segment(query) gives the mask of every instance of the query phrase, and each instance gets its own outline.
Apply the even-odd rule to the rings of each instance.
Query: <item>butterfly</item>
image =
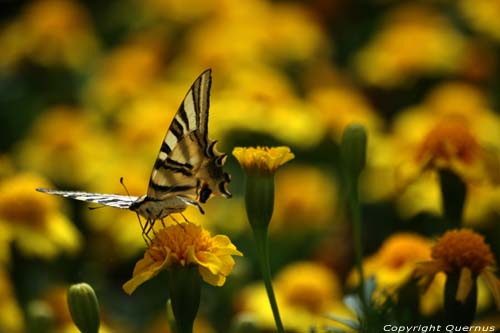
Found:
[[[208,138],[208,126],[211,80],[211,69],[207,69],[196,79],[188,91],[173,119],[165,136],[153,167],[148,187],[147,194],[139,197],[113,194],[105,194],[76,191],[63,191],[37,188],[36,191],[74,199],[133,211],[146,219],[146,224],[141,224],[142,234],[147,244],[149,239],[149,234],[153,228],[155,221],[164,219],[168,216],[173,213],[182,213],[189,206],[195,206],[204,214],[200,203],[205,203],[212,195],[221,195],[227,198],[232,197],[227,187],[230,180],[230,175],[222,170],[228,155],[217,151],[215,147],[217,141],[213,141]]]

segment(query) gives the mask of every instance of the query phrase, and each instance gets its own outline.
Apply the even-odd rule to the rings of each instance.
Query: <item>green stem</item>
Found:
[[[463,220],[463,213],[467,192],[467,187],[463,180],[457,174],[450,170],[442,169],[439,173],[440,186],[442,198],[443,217],[448,224],[453,228],[460,228]]]
[[[177,267],[170,270],[169,286],[169,290],[173,314],[175,318],[176,328],[176,333],[192,333],[194,323],[198,310],[200,302],[201,286],[201,279],[198,270],[196,266],[188,266],[186,267]]]
[[[272,279],[270,266],[269,259],[269,253],[267,232],[267,228],[254,228],[254,235],[257,247],[259,260],[265,286],[271,307],[273,314],[278,333],[284,333],[284,330],[275,296],[272,284]]]
[[[358,185],[356,180],[351,188],[349,195],[349,206],[351,211],[351,215],[353,222],[354,244],[356,260],[356,265],[360,279],[359,291],[364,305],[366,305],[369,301],[366,297],[367,297],[365,287],[365,279],[362,261],[363,257],[362,230],[362,220],[361,209],[358,196]]]

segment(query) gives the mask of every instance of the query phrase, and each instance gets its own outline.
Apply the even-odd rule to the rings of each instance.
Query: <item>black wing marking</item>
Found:
[[[53,190],[42,188],[35,189],[39,192],[51,194],[82,201],[90,202],[123,209],[129,209],[132,203],[136,201],[140,197],[132,196],[128,196],[112,194],[107,194],[93,193],[77,191],[63,191]]]

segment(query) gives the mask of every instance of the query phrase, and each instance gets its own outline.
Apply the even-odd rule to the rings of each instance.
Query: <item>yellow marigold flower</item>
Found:
[[[249,147],[248,148],[238,147],[234,148],[233,153],[243,169],[249,174],[273,174],[278,168],[294,158],[294,156],[289,147],[282,146],[280,147],[255,147],[257,148]]]
[[[468,196],[464,209],[464,221],[468,223],[483,221],[498,210],[498,194],[494,186],[500,182],[499,164],[500,134],[500,119],[491,108],[484,93],[475,87],[461,82],[447,82],[436,87],[423,102],[401,112],[394,120],[393,135],[383,140],[375,140],[364,176],[363,191],[368,199],[378,199],[398,195],[397,200],[399,210],[403,217],[410,217],[423,211],[439,214],[441,210],[441,198],[438,171],[442,169],[448,169],[459,176],[467,185]]]
[[[304,262],[297,262],[284,268],[275,279],[275,286],[287,303],[302,307],[312,313],[323,313],[329,309],[333,302],[342,298],[342,291],[341,284],[338,277],[330,269],[320,264],[306,261]]]
[[[379,86],[392,87],[402,83],[416,76],[452,72],[460,66],[465,45],[465,40],[446,18],[433,10],[429,7],[412,4],[398,8],[394,11],[390,12],[381,28],[377,32],[372,40],[360,51],[355,60],[356,67],[361,76],[369,83]]]
[[[500,39],[500,23],[497,15],[500,10],[500,2],[488,0],[461,0],[459,3],[459,7],[463,15],[474,29],[480,32],[490,36],[498,40]]]
[[[340,142],[343,131],[349,124],[356,123],[363,125],[371,135],[380,131],[382,127],[382,121],[368,101],[362,94],[353,87],[349,87],[345,85],[340,85],[336,86],[318,87],[311,91],[308,97],[318,116],[320,122],[327,126],[333,137],[336,142]]]
[[[93,32],[88,14],[83,7],[74,1],[68,0],[46,0],[32,2],[25,6],[20,15],[0,32],[0,44],[4,46],[5,51],[0,56],[0,66],[13,66],[26,58],[42,65],[63,65],[79,69],[90,61],[97,53],[98,44]]]
[[[105,111],[109,111],[126,104],[131,98],[135,97],[148,90],[158,78],[163,68],[163,47],[163,37],[148,33],[136,36],[130,40],[120,45],[112,51],[103,59],[102,64],[89,82],[84,92],[84,96],[90,103],[95,104],[101,109]]]
[[[351,318],[353,314],[342,304],[342,288],[338,276],[330,268],[318,263],[304,261],[291,264],[278,273],[274,281],[276,297],[284,324],[288,330],[293,330],[299,332],[306,332],[313,326],[318,328],[332,323],[324,317],[325,312]],[[241,292],[238,298],[237,307],[239,311],[239,316],[252,316],[259,328],[272,330],[274,326],[274,321],[264,287],[260,284],[246,286]]]
[[[2,267],[0,270],[0,307],[3,311],[0,311],[0,331],[5,332],[19,332],[23,331],[23,315],[21,310],[16,300],[14,292],[13,287],[6,271]]]
[[[374,295],[376,301],[382,300],[388,296],[397,296],[397,290],[409,281],[412,276],[416,264],[421,261],[430,259],[431,249],[431,242],[427,239],[417,234],[409,233],[397,233],[387,238],[377,252],[363,260],[363,266],[365,277],[375,277],[377,285],[377,289]],[[421,297],[419,301],[420,311],[424,314],[429,314],[435,312],[441,304],[442,291],[443,279],[435,282],[430,290]],[[348,285],[353,287],[357,285],[359,280],[359,276],[357,271],[353,269],[348,278]]]
[[[68,219],[59,212],[57,197],[41,195],[34,190],[38,187],[49,187],[44,179],[34,174],[24,173],[5,180],[0,183],[0,223],[6,224],[11,231],[12,237],[21,250],[28,255],[40,256],[46,258],[52,258],[61,251],[74,252],[79,248],[81,240],[78,231]]]
[[[456,295],[456,300],[464,303],[473,287],[474,280],[479,276],[483,278],[490,289],[492,293],[498,308],[500,308],[500,284],[494,273],[495,260],[490,248],[484,241],[484,237],[468,229],[460,229],[446,232],[437,242],[432,249],[432,260],[420,263],[415,270],[415,276],[419,278],[421,285],[425,288],[432,282],[436,274],[441,271],[447,274],[459,274],[459,286]]]
[[[406,283],[411,276],[415,264],[420,261],[430,259],[431,245],[430,241],[416,234],[408,233],[398,233],[387,238],[376,253],[364,259],[363,266],[366,277],[375,276],[377,282],[377,286],[382,289],[389,289],[394,290]],[[359,278],[355,269],[350,275],[348,284],[354,286]]]
[[[270,225],[271,232],[276,231],[290,230],[299,231],[308,228],[324,228],[330,225],[332,219],[335,214],[338,200],[337,193],[337,187],[334,179],[322,170],[314,167],[304,165],[286,168],[279,173],[276,178],[276,201],[274,206],[273,221]],[[297,192],[297,188],[302,189]]]
[[[83,186],[96,177],[96,173],[112,158],[116,158],[116,154],[110,152],[112,148],[108,135],[102,130],[99,123],[93,120],[87,110],[62,105],[53,107],[42,114],[35,122],[29,134],[22,144],[17,157],[21,166],[25,169],[37,172],[48,176],[59,183]]]
[[[252,60],[252,65],[239,66],[233,65],[229,68],[221,68],[217,70],[217,76],[223,82],[227,82],[221,90],[213,93],[214,97],[211,103],[210,118],[214,126],[210,129],[214,137],[228,135],[235,130],[243,130],[261,133],[275,138],[284,144],[303,147],[311,147],[319,143],[324,136],[325,128],[314,110],[314,106],[298,97],[288,76],[278,70]],[[283,130],[283,123],[287,123],[287,129]],[[231,112],[236,109],[240,112]],[[217,90],[217,85],[212,88]],[[213,45],[209,46],[213,50]],[[312,126],[315,130],[311,131]]]
[[[157,275],[161,270],[169,268],[173,266],[180,266],[185,267],[191,265],[198,266],[199,272],[204,281],[214,286],[222,286],[225,282],[226,278],[231,272],[235,263],[232,255],[242,255],[231,242],[227,236],[219,235],[212,237],[208,231],[192,223],[185,223],[168,226],[158,231],[151,244],[144,254],[144,258],[138,261],[135,267],[132,278],[122,286],[129,295],[141,284]]]

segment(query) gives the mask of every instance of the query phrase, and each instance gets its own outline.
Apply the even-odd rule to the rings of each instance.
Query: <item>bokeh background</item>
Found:
[[[96,1],[50,0],[27,1],[3,0],[0,7],[0,332],[23,332],[35,318],[51,318],[56,331],[75,331],[64,302],[67,285],[82,281],[92,284],[100,300],[104,332],[168,332],[165,311],[167,277],[161,275],[138,289],[131,297],[120,288],[131,276],[135,262],[142,257],[145,245],[134,213],[105,208],[88,211],[88,205],[34,192],[37,187],[125,194],[119,180],[122,176],[132,196],[145,194],[152,165],[169,124],[189,86],[205,68],[214,69],[208,136],[219,141],[218,150],[230,153],[235,146],[289,145],[297,157],[278,172],[275,210],[271,227],[271,249],[275,286],[285,325],[295,332],[305,332],[309,326],[334,325],[320,315],[325,312],[353,317],[341,300],[354,287],[352,234],[338,175],[338,143],[345,126],[353,121],[365,125],[369,136],[367,168],[362,178],[366,272],[376,275],[381,294],[398,289],[407,282],[416,262],[429,258],[432,240],[445,229],[441,216],[441,200],[436,172],[422,168],[430,155],[437,155],[466,181],[468,191],[463,223],[483,234],[498,259],[500,252],[500,171],[499,164],[500,134],[499,101],[500,1],[496,0],[399,0],[313,0],[309,1],[153,0]],[[243,173],[231,155],[226,168],[232,176],[233,199],[213,198],[205,206],[206,216],[189,209],[185,215],[215,233],[227,234],[245,256],[237,259],[236,267],[223,288],[204,286],[197,332],[226,332],[243,321],[253,322],[266,331],[273,327],[260,276],[243,204]],[[423,296],[410,297],[402,317],[428,323],[441,315],[443,278]],[[480,288],[478,323],[498,321],[490,296]]]

